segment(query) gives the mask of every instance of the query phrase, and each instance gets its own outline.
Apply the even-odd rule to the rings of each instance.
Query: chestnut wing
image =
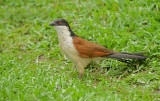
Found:
[[[73,43],[75,47],[78,52],[80,57],[92,57],[90,58],[95,57],[100,57],[112,54],[113,53],[115,52],[113,51],[108,49],[102,46],[89,41],[83,39],[77,36],[76,35],[73,39]]]

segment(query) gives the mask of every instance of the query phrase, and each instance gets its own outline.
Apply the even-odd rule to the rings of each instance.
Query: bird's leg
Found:
[[[80,80],[83,75],[83,73],[79,73],[79,78]]]
[[[79,77],[81,80],[82,75],[83,77],[84,71],[84,66],[83,65],[79,63],[78,65],[77,63],[77,65],[79,72]]]

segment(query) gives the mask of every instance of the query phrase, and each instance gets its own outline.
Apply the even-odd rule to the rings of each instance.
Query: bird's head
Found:
[[[55,20],[48,25],[53,26],[54,26],[54,27],[59,35],[61,32],[61,34],[64,33],[68,33],[72,36],[76,35],[72,32],[72,31],[68,23],[65,19],[57,19]]]
[[[69,26],[68,22],[64,19],[57,19],[55,20],[48,25],[53,26],[64,26],[69,27]]]

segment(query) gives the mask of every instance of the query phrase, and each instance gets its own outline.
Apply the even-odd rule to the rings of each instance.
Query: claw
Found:
[[[79,73],[79,79],[81,79],[81,78],[83,74],[84,73]]]

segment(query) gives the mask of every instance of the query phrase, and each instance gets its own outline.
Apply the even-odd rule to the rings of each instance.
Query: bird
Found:
[[[149,56],[144,56],[143,53],[132,53],[116,52],[98,44],[91,42],[80,37],[72,31],[72,30],[68,22],[64,19],[56,19],[49,24],[49,25],[54,27],[56,31],[58,36],[59,46],[63,54],[77,66],[79,72],[79,76],[81,79],[81,77],[84,73],[84,68],[90,63],[96,61],[103,60],[109,58],[120,60],[130,59],[143,60],[147,59],[148,57]]]

